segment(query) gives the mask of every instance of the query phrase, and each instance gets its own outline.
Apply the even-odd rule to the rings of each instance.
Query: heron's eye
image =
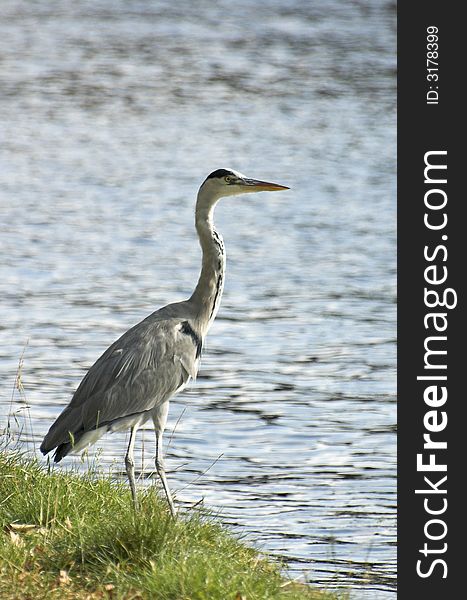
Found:
[[[232,177],[228,176],[227,175],[224,179],[226,183],[231,183],[232,181]]]

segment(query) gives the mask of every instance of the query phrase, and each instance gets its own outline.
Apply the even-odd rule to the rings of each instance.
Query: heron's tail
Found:
[[[107,425],[102,426],[86,431],[82,428],[76,432],[66,431],[57,444],[57,437],[54,437],[55,432],[51,430],[55,424],[54,424],[39,448],[44,455],[56,448],[54,455],[54,462],[58,462],[71,453],[75,454],[80,452],[88,446],[93,444],[105,434],[109,430]]]
[[[59,444],[56,448],[54,455],[54,462],[58,462],[73,450],[73,446],[71,442],[67,442],[65,443]],[[45,443],[45,439],[40,446],[40,451],[45,455],[55,448],[53,447],[48,447]]]
[[[56,448],[54,455],[54,461],[58,462],[69,453],[77,448],[84,433],[84,429],[80,417],[80,410],[68,406],[59,416],[50,428],[41,445],[40,450],[44,455],[47,454]]]
[[[63,458],[71,451],[73,447],[71,443],[67,441],[67,443],[60,444],[56,449],[54,455],[54,462],[58,463]]]

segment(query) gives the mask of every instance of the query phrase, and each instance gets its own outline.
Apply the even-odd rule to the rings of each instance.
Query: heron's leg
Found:
[[[155,429],[156,439],[156,451],[155,462],[156,470],[161,481],[166,496],[170,511],[173,517],[175,517],[176,513],[172,497],[165,473],[163,456],[162,441],[162,436],[166,425],[169,407],[169,401],[166,401],[155,409],[152,414]]]
[[[131,428],[130,437],[128,448],[125,457],[125,462],[126,470],[129,481],[132,497],[135,509],[137,509],[138,505],[136,493],[135,471],[134,450],[135,440],[138,427],[136,425]]]
[[[156,431],[156,453],[155,464],[158,475],[162,483],[166,497],[172,517],[176,517],[176,512],[173,501],[172,497],[165,473],[164,462],[162,454],[162,431]]]

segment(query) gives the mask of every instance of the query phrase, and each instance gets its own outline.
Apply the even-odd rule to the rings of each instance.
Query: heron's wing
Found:
[[[127,332],[109,347],[89,370],[76,391],[71,401],[52,426],[44,441],[44,447],[52,447],[69,440],[69,432],[88,431],[121,418],[147,411],[162,403],[187,383],[190,377],[196,377],[201,349],[201,341],[195,333],[188,321],[176,318],[156,319],[148,317]]]

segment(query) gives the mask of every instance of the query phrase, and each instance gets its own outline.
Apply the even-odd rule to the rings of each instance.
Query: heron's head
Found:
[[[203,183],[200,189],[212,198],[218,199],[222,197],[262,191],[277,191],[290,189],[288,187],[277,184],[249,178],[238,172],[232,169],[218,169],[210,174]]]

